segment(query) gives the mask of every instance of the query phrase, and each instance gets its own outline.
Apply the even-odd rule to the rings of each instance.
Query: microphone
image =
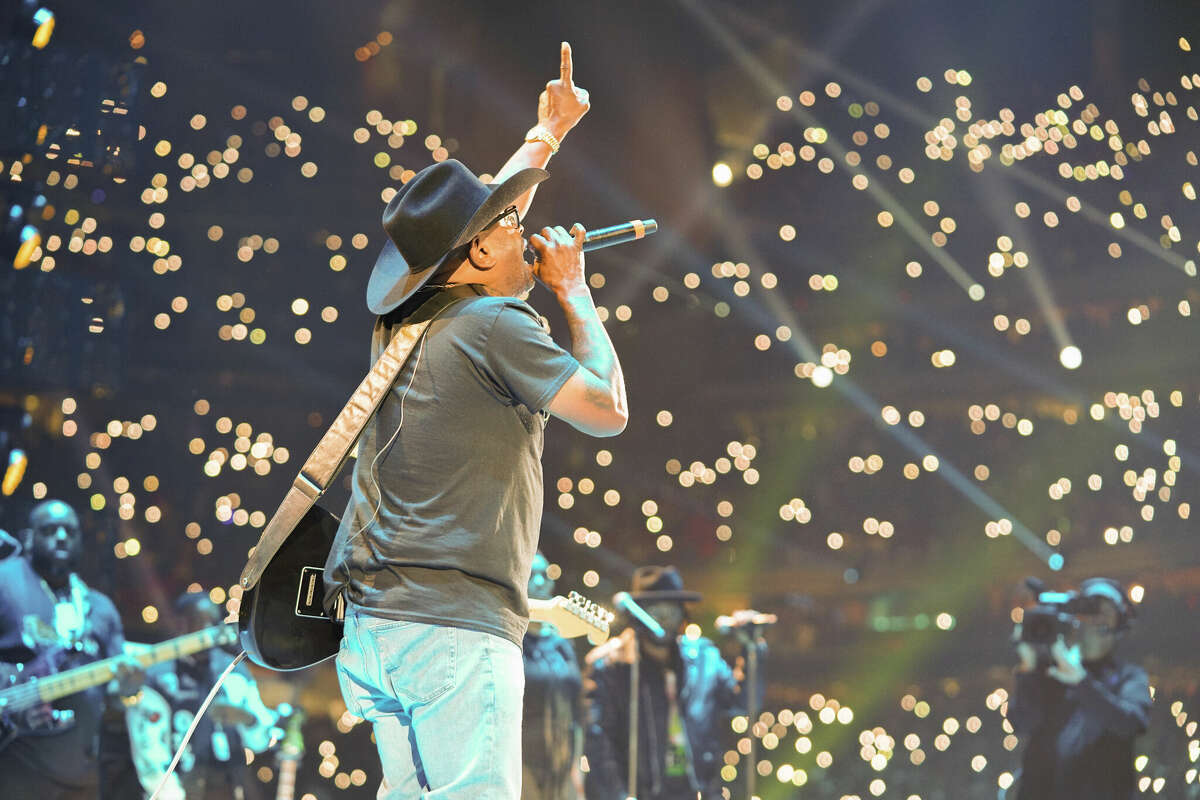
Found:
[[[746,625],[759,627],[771,625],[777,623],[777,615],[768,613],[755,612],[754,615]],[[719,632],[727,634],[742,626],[737,625],[734,617],[726,615],[721,615],[716,618],[715,625]]]
[[[658,224],[653,218],[644,220],[633,220],[608,227],[590,230],[585,233],[584,242],[582,249],[586,252],[643,238],[658,231]],[[527,246],[525,250],[525,262],[532,264],[537,260],[536,253],[531,247]]]
[[[614,598],[614,604],[619,608],[623,609],[640,622],[657,638],[666,639],[666,632],[660,624],[632,598],[628,592],[619,592]]]
[[[588,251],[643,238],[658,231],[658,225],[655,219],[635,220],[603,228],[586,231],[582,250]]]

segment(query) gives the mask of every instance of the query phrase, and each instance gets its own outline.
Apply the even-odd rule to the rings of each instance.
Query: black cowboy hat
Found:
[[[698,602],[703,596],[697,592],[684,590],[683,580],[674,566],[643,566],[636,569],[632,577],[630,595],[635,601],[642,602],[667,601]]]
[[[389,202],[381,219],[388,239],[373,268],[367,287],[367,306],[372,313],[385,314],[396,308],[423,286],[444,262],[448,255],[469,242],[531,188],[549,176],[545,170],[534,168],[520,170],[500,184],[483,184],[461,161],[450,159],[422,169],[399,189]]]

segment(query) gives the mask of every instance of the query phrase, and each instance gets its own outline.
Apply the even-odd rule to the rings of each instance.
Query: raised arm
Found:
[[[577,222],[569,234],[561,227],[547,228],[529,240],[538,257],[535,269],[539,278],[555,295],[566,317],[571,340],[570,351],[581,366],[565,383],[548,405],[548,411],[581,431],[596,436],[613,436],[624,430],[628,417],[625,383],[619,360],[606,331],[598,316],[584,273],[584,259],[582,248],[585,231]]]
[[[544,168],[555,151],[546,139],[552,138],[559,143],[589,110],[589,93],[573,83],[572,51],[569,42],[561,42],[560,77],[548,82],[539,99],[536,125],[526,135],[526,141],[519,147],[498,172],[494,181],[499,182],[518,171],[530,167]],[[517,200],[516,204],[519,214],[523,219],[531,204],[536,190],[536,185]],[[533,138],[540,127],[550,134],[542,139]]]

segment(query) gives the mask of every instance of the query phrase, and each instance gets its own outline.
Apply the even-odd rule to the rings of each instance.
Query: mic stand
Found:
[[[747,772],[747,800],[756,800],[757,756],[756,738],[754,730],[760,711],[758,707],[758,638],[757,633],[759,626],[751,624],[747,626],[754,635],[750,636],[746,656],[746,689],[748,693],[747,705],[749,738],[749,768]]]
[[[632,641],[633,647],[632,651],[630,677],[629,726],[628,779],[627,800],[636,800],[637,792],[638,743],[639,725],[640,663],[640,644],[635,626],[631,626],[631,630],[633,634]]]

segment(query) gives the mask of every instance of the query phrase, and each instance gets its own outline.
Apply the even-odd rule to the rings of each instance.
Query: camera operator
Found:
[[[1135,794],[1133,739],[1146,730],[1151,700],[1146,672],[1141,667],[1113,658],[1113,649],[1130,627],[1134,611],[1120,584],[1108,578],[1090,578],[1081,584],[1078,593],[1039,596],[1039,606],[1028,611],[1015,634],[1018,659],[1015,688],[1006,714],[1019,737],[1026,740],[1018,800],[1085,798],[1092,800],[1128,800]]]

